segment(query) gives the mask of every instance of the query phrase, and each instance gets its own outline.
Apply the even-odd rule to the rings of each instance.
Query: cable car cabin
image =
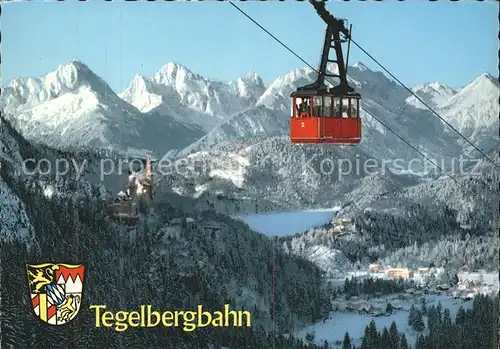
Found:
[[[296,91],[291,94],[292,102],[292,107],[290,123],[290,138],[293,143],[330,143],[344,145],[355,145],[360,143],[361,139],[361,120],[359,115],[361,95],[354,93],[340,95],[326,92],[322,93],[307,91]]]
[[[361,96],[348,84],[347,71],[352,28],[348,30],[345,26],[345,21],[337,18],[327,11],[324,1],[311,0],[310,2],[320,17],[327,25],[321,58],[315,82],[299,87],[291,95],[292,100],[290,124],[290,138],[293,143],[328,143],[344,145],[355,145],[361,142],[361,121],[359,116]],[[333,85],[332,81],[325,79],[332,78],[339,80],[339,84],[328,89],[325,80]],[[347,61],[344,61],[342,46],[344,42],[348,42],[347,55]],[[330,55],[333,48],[336,57]],[[331,66],[327,64],[335,64],[337,69]]]

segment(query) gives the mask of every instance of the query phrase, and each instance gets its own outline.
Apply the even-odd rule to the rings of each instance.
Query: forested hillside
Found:
[[[498,172],[491,164],[484,162],[474,174],[458,177],[458,184],[449,177],[380,194],[357,194],[353,192],[348,195],[349,199],[338,213],[336,219],[348,221],[340,233],[333,222],[292,237],[281,238],[281,242],[287,251],[310,259],[313,254],[317,264],[327,271],[333,272],[342,266],[344,256],[351,264],[348,268],[359,262],[367,263],[379,261],[387,265],[402,265],[412,268],[432,264],[455,270],[464,264],[493,271],[498,270],[499,240],[497,232],[498,228],[498,185],[499,181]],[[328,265],[323,261],[332,260],[332,255],[337,263]],[[323,258],[317,254],[318,249],[322,249]],[[498,160],[498,155],[492,157]]]
[[[328,309],[327,295],[320,270],[308,261],[284,254],[277,245],[264,236],[252,231],[244,224],[212,211],[190,210],[189,215],[194,221],[191,225],[171,223],[176,218],[186,219],[188,214],[174,202],[157,201],[149,214],[143,211],[141,224],[132,232],[111,222],[102,212],[104,203],[101,199],[101,189],[89,182],[69,178],[59,187],[60,195],[46,196],[44,185],[53,184],[47,177],[41,185],[40,178],[27,176],[19,169],[19,161],[27,157],[39,158],[69,154],[29,144],[2,121],[2,154],[0,172],[0,183],[10,196],[16,199],[29,227],[30,234],[18,235],[14,230],[0,239],[1,254],[2,340],[6,348],[140,348],[208,348],[210,343],[231,348],[271,348],[273,340],[287,348],[306,348],[297,341],[283,338],[283,333],[292,331],[305,322],[316,321],[326,316]],[[132,310],[143,304],[150,304],[160,309],[172,310],[193,309],[200,303],[208,310],[217,310],[228,303],[232,308],[250,310],[252,317],[252,329],[217,329],[204,328],[186,334],[178,329],[132,329],[125,336],[107,329],[95,328],[93,315],[88,308],[92,304],[105,304],[112,310]],[[31,309],[29,293],[25,272],[25,263],[39,263],[45,261],[60,263],[85,263],[87,268],[82,308],[77,318],[71,325],[55,328],[42,324]],[[14,221],[10,228],[16,229],[15,217],[11,217]],[[272,338],[270,332],[276,329],[276,336]]]

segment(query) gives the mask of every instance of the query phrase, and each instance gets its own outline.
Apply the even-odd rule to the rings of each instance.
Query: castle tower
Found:
[[[152,200],[153,196],[152,189],[152,182],[151,163],[151,159],[149,154],[146,161],[145,177],[144,181],[143,186],[145,197],[149,199],[150,200]]]

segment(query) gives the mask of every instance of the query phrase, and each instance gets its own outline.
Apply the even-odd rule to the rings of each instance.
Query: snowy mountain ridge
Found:
[[[1,104],[2,108],[12,111],[21,111],[27,109],[31,106],[43,103],[57,98],[66,93],[78,91],[81,88],[87,87],[96,92],[103,95],[110,95],[110,99],[114,97],[112,90],[106,82],[95,74],[84,64],[74,59],[72,62],[61,65],[53,72],[49,73],[41,78],[21,78],[12,80],[4,89],[3,93],[6,96],[1,99]]]
[[[252,73],[228,83],[207,79],[177,63],[167,63],[152,78],[136,75],[127,89],[118,95],[83,63],[74,61],[39,79],[29,78],[15,79],[4,89],[0,101],[4,113],[12,115],[25,136],[56,146],[77,146],[88,145],[93,147],[145,149],[161,154],[173,148],[180,149],[188,146],[187,153],[201,148],[195,144],[213,144],[259,136],[276,136],[288,134],[289,94],[299,86],[314,81],[315,71],[309,68],[295,69],[279,77],[266,88],[258,74]],[[408,132],[418,119],[419,133],[415,141],[436,148],[455,148],[456,137],[448,132],[434,145],[435,133],[443,133],[446,128],[427,111],[415,107],[407,91],[388,79],[380,72],[374,72],[359,62],[349,68],[349,81],[362,95],[365,108],[406,137],[411,136]],[[482,133],[483,123],[476,125],[482,129],[477,132],[470,113],[464,111],[481,107],[484,99],[491,100],[499,86],[488,87],[486,83],[472,83],[463,89],[455,90],[439,83],[422,84],[414,87],[414,91],[425,93],[421,97],[432,105],[444,105],[451,119],[467,128],[471,134]],[[366,114],[361,114],[364,121],[364,143],[378,155],[396,147],[388,145],[386,129]],[[495,109],[483,108],[480,112],[483,120],[492,120]],[[462,111],[461,117],[455,117],[455,110]],[[30,121],[37,124],[36,128],[27,126]]]
[[[361,93],[363,108],[412,144],[419,145],[429,155],[438,159],[456,157],[463,153],[463,146],[459,137],[434,115],[429,111],[414,107],[408,100],[408,91],[388,79],[381,72],[373,72],[361,63],[356,63],[349,71],[349,82]],[[315,71],[307,67],[293,70],[272,82],[259,99],[255,107],[234,115],[214,128],[201,139],[183,150],[179,155],[183,155],[205,149],[213,144],[230,143],[239,140],[263,137],[286,136],[289,131],[290,100],[288,95],[299,86],[312,82],[315,78]],[[365,148],[376,158],[400,158],[408,160],[415,156],[415,152],[406,146],[379,122],[362,110],[361,115],[363,122],[363,139],[359,147]],[[428,89],[445,91],[442,100],[447,96],[454,96],[455,90],[438,83],[430,83]],[[469,87],[476,99],[482,100],[482,92],[473,81]],[[495,109],[484,109],[483,114],[490,118],[496,118]],[[496,139],[483,140],[491,148],[497,145]],[[463,103],[456,106],[459,110],[471,108]],[[435,95],[429,95],[423,98],[430,104]],[[426,89],[423,85],[416,89]],[[464,103],[473,103],[468,100]]]
[[[162,67],[153,77],[135,76],[130,86],[119,95],[123,99],[143,112],[173,110],[179,111],[173,114],[182,122],[190,122],[200,126],[207,131],[230,116],[255,104],[259,96],[263,93],[265,88],[262,79],[255,73],[250,73],[233,81],[226,83],[207,79],[179,64],[171,62]]]
[[[432,82],[430,83],[419,84],[410,89],[418,96],[432,107],[439,106],[443,104],[456,94],[459,90],[450,87],[446,85],[442,84],[438,82]],[[427,108],[413,95],[407,98],[407,103],[421,109]]]
[[[423,158],[362,110],[364,140],[356,147],[334,147],[327,145],[291,145],[288,139],[288,112],[289,94],[300,85],[310,82],[314,79],[314,70],[307,68],[294,70],[273,82],[259,100],[255,107],[233,116],[213,129],[202,138],[175,155],[178,162],[189,164],[201,160],[208,169],[214,169],[208,177],[194,175],[188,172],[177,176],[178,180],[171,184],[175,187],[193,183],[196,190],[177,188],[181,192],[200,195],[199,191],[234,192],[233,184],[248,196],[271,199],[267,193],[279,193],[289,201],[305,205],[308,199],[300,193],[312,193],[318,205],[335,203],[339,193],[345,193],[354,189],[353,195],[388,192],[392,189],[383,189],[396,179],[398,189],[406,185],[413,185],[422,179],[411,175],[407,177],[404,172],[425,177],[427,173],[435,173],[435,167]],[[447,170],[464,151],[457,136],[433,114],[407,104],[407,91],[392,82],[379,72],[373,72],[359,62],[350,69],[351,80],[358,83],[358,89],[363,96],[363,106],[385,124]],[[297,183],[296,179],[304,175],[292,176],[303,170],[303,158],[310,159],[316,155],[319,163],[345,160],[353,165],[359,160],[372,158],[381,168],[384,161],[388,164],[383,175],[375,182],[372,177],[348,184],[354,177],[350,177],[337,185],[329,186],[338,181],[338,175],[332,183],[332,175],[319,175],[311,172],[305,181]],[[247,166],[242,167],[232,162],[235,157],[245,159]],[[477,89],[478,84],[473,81],[468,88],[457,92],[460,96],[464,91]],[[405,167],[404,171],[396,171],[394,164],[400,160]],[[429,85],[436,89],[447,89],[442,85],[433,83]],[[485,139],[492,146],[499,144],[493,139]],[[271,166],[263,165],[259,159],[267,159]],[[259,180],[252,179],[254,170],[259,173]],[[490,118],[494,117],[494,111],[486,110]],[[265,189],[270,183],[275,183],[272,190]],[[361,169],[361,178],[369,174]],[[410,167],[410,163],[415,164],[415,157],[419,166]],[[310,188],[323,188],[318,193]],[[394,173],[402,173],[398,180]],[[236,185],[234,181],[245,184]],[[338,166],[333,172],[338,173]]]
[[[498,135],[500,109],[499,102],[500,97],[498,80],[486,73],[481,75],[440,106],[441,115],[460,132],[471,141],[487,152],[498,149],[498,145],[499,133]]]
[[[123,151],[130,149],[153,149],[165,151],[181,144],[190,144],[203,134],[200,128],[195,126],[188,127],[165,114],[159,119],[151,115],[144,115],[140,111],[117,96],[103,79],[94,74],[86,65],[78,61],[59,66],[57,70],[41,78],[28,78],[14,79],[3,89],[0,101],[0,106],[6,118],[14,123],[25,137],[59,148],[87,147],[119,149]],[[162,138],[168,138],[161,143],[157,140]]]
[[[355,163],[360,155],[365,161],[371,158],[380,166],[380,162],[389,160],[388,171],[394,171],[394,163],[399,160],[413,172],[427,171],[425,162],[416,163],[410,161],[419,155],[364,111],[360,112],[363,123],[363,139],[360,145],[354,148],[323,145],[293,145],[288,141],[289,123],[289,94],[299,86],[312,82],[315,78],[314,70],[307,68],[295,69],[279,77],[266,88],[257,74],[253,73],[229,83],[207,79],[176,63],[167,63],[152,77],[136,76],[129,87],[119,95],[114,94],[106,83],[81,62],[74,61],[41,79],[15,79],[3,92],[0,101],[7,115],[26,138],[60,148],[71,147],[84,147],[118,149],[125,151],[151,151],[160,158],[168,157],[189,163],[194,159],[202,160],[213,169],[208,177],[190,173],[174,176],[180,181],[174,185],[178,192],[197,192],[186,187],[196,182],[195,188],[207,188],[197,193],[226,192],[235,186],[251,197],[257,193],[263,197],[271,193],[255,180],[259,176],[280,187],[279,192],[303,205],[309,188],[320,188],[322,184],[331,185],[328,175],[319,180],[314,172],[306,175],[307,179],[300,185],[292,174],[302,168],[302,157],[320,155],[321,161],[344,160]],[[361,94],[363,108],[431,158],[447,164],[465,152],[460,138],[430,112],[413,106],[408,101],[408,92],[379,72],[372,71],[360,62],[349,68],[349,81]],[[454,90],[438,83],[416,86],[415,90],[435,92],[426,96],[429,102],[452,95],[451,99],[440,109],[452,124],[463,125],[462,129],[478,140],[486,150],[498,146],[498,136],[488,137],[495,129],[498,106],[498,87],[486,73],[461,90]],[[331,193],[347,193],[352,184],[348,181],[366,176],[363,170],[361,176],[334,185],[328,190],[318,191],[317,204],[331,202]],[[227,155],[229,162],[240,157],[247,165],[233,172],[224,159]],[[270,167],[255,160],[265,158],[276,162],[269,173]],[[262,198],[267,201],[277,201],[276,194]],[[249,149],[241,154],[242,146]],[[249,188],[241,190],[242,183]],[[476,121],[478,112],[482,117]]]

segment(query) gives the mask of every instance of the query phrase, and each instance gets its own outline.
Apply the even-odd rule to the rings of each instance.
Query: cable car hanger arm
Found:
[[[346,67],[344,60],[341,43],[350,38],[350,32],[345,26],[343,20],[335,17],[325,9],[325,2],[312,0],[311,3],[320,17],[327,25],[320,64],[318,71],[318,75],[317,79],[314,83],[298,88],[298,91],[314,91],[338,93],[351,93],[355,91],[348,85]],[[328,91],[325,82],[327,76],[334,78],[338,78],[341,82],[336,86]],[[338,71],[338,75],[328,73],[328,62],[337,63]],[[336,60],[329,60],[330,48],[334,48],[336,56]],[[341,39],[340,35],[341,33],[346,37]]]
[[[344,21],[335,17],[326,9],[325,4],[327,2],[321,1],[311,0],[310,2],[313,6],[318,14],[328,26],[336,27],[338,31],[343,33],[347,38],[350,34],[346,27],[345,29]]]

